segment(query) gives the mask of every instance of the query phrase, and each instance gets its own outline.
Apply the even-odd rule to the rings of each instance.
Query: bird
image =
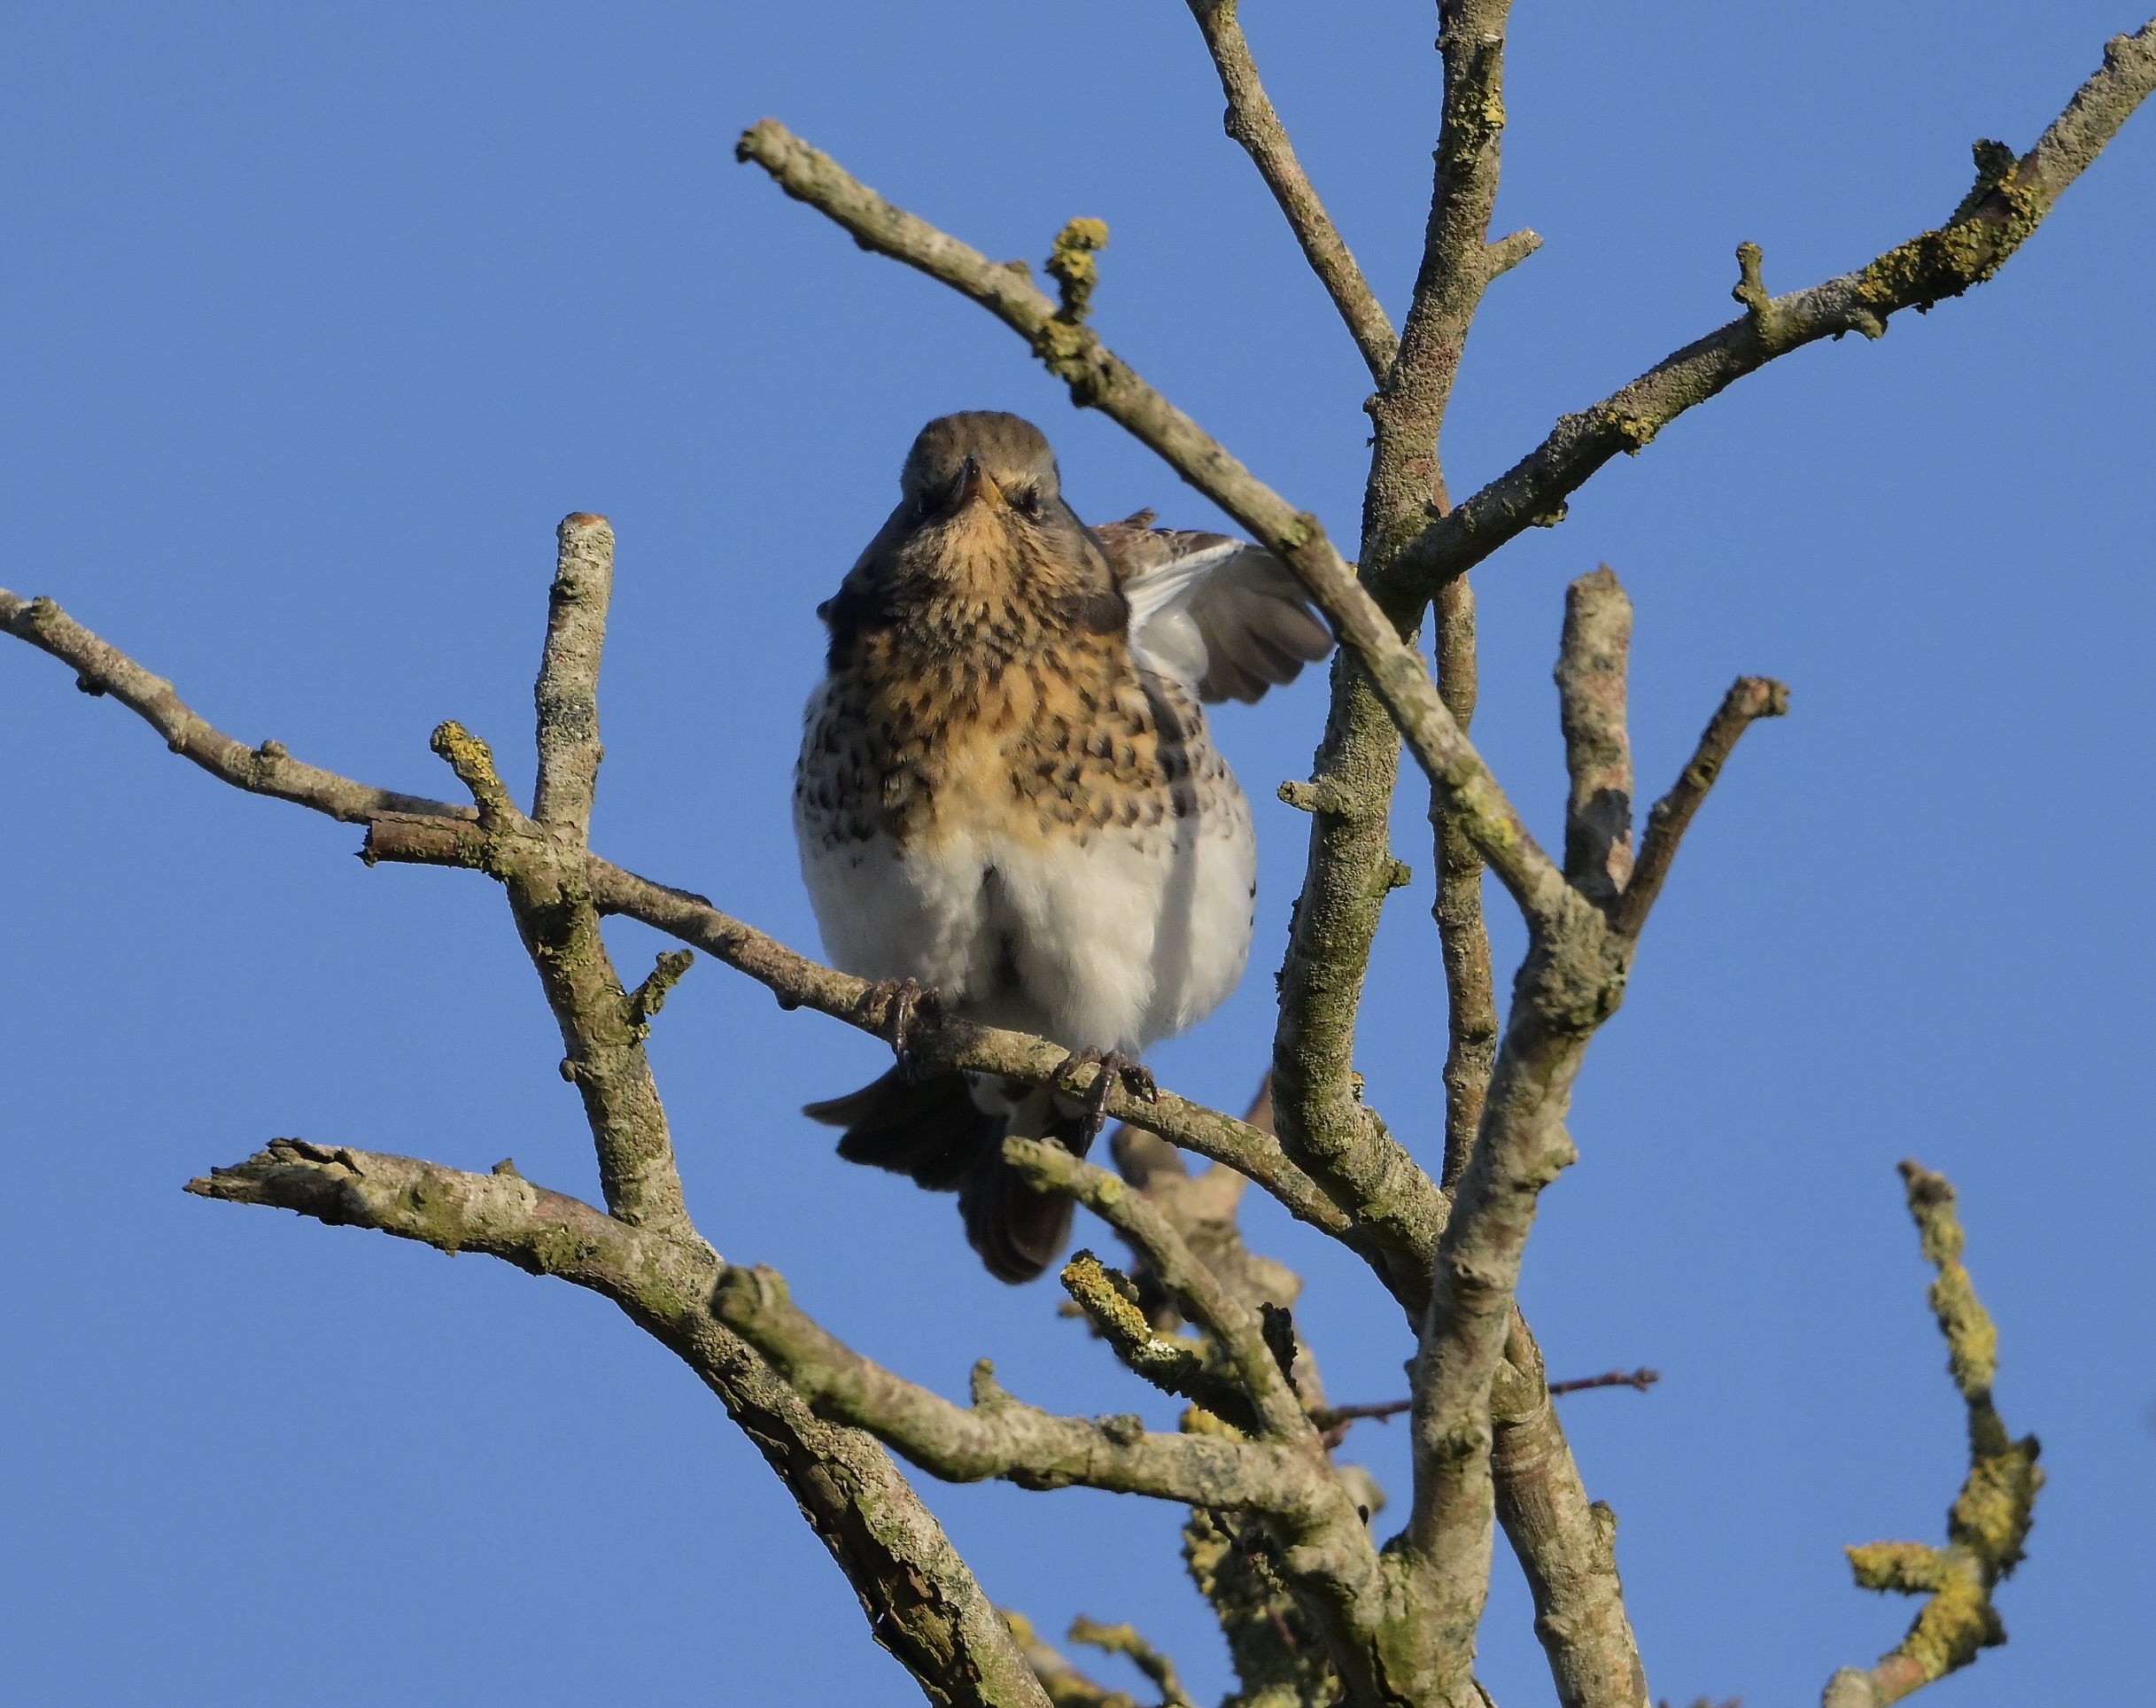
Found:
[[[1204,703],[1254,700],[1330,653],[1333,638],[1284,564],[1260,547],[1216,533],[1156,528],[1151,511],[1089,528],[1063,498],[1057,459],[1038,427],[1010,413],[969,410],[928,422],[904,459],[898,504],[818,614],[827,632],[826,674],[808,700],[792,804],[803,879],[832,963],[872,982],[867,1003],[893,1037],[894,1068],[851,1095],[806,1106],[805,1115],[843,1130],[839,1154],[957,1194],[968,1239],[992,1276],[1016,1284],[1037,1277],[1060,1253],[1073,1218],[1069,1196],[1033,1186],[1001,1153],[1006,1135],[1052,1139],[1082,1157],[1097,1133],[1112,1083],[1154,1095],[1142,1052],[1212,1012],[1242,977],[1254,920],[1255,844],[1248,800],[1208,735]],[[1039,1035],[1070,1052],[1056,1077],[1085,1062],[1100,1066],[1087,1097],[962,1071],[923,1073],[908,1044],[915,1025],[932,1012]]]

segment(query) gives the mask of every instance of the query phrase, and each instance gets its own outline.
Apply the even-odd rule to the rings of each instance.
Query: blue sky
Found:
[[[1218,518],[1111,423],[1075,412],[1005,330],[950,292],[857,249],[730,156],[737,131],[776,114],[899,200],[992,253],[1036,261],[1074,214],[1109,221],[1096,322],[1107,340],[1299,504],[1352,538],[1368,382],[1239,151],[1193,27],[1169,0],[1081,7],[796,5],[25,7],[0,70],[0,478],[19,519],[0,583],[50,594],[247,737],[386,786],[446,789],[426,736],[454,716],[527,779],[531,684],[556,519],[574,508],[613,520],[620,547],[596,841],[808,949],[785,801],[801,703],[819,665],[814,611],[891,503],[899,456],[921,420],[957,407],[1016,408],[1043,422],[1083,514],[1158,505],[1171,522]],[[2149,499],[2156,467],[2156,115],[2142,114],[1996,282],[1876,344],[1824,345],[1782,361],[1668,431],[1479,572],[1485,656],[1477,739],[1532,823],[1555,840],[1562,810],[1555,695],[1548,683],[1565,580],[1607,560],[1637,604],[1633,736],[1644,788],[1671,777],[1727,680],[1772,672],[1792,686],[1794,713],[1754,733],[1697,824],[1575,1103],[1581,1161],[1546,1197],[1524,1295],[1557,1374],[1651,1363],[1661,1387],[1563,1403],[1592,1491],[1616,1506],[1619,1553],[1656,1693],[1811,1701],[1835,1665],[1866,1662],[1899,1635],[1909,1607],[1859,1594],[1843,1543],[1935,1536],[1961,1471],[1958,1409],[1892,1167],[1904,1154],[1945,1169],[1961,1188],[1979,1289],[1998,1317],[2010,1424],[2036,1431],[2049,1474],[2030,1560],[2001,1595],[2012,1639],[1939,1701],[2127,1700],[2145,1688],[2136,1631],[2156,1594],[2143,729],[2155,609]],[[0,651],[0,1032],[16,1189],[0,1246],[0,1695],[46,1704],[919,1700],[760,1461],[687,1373],[598,1300],[481,1261],[182,1196],[190,1176],[277,1133],[470,1166],[512,1154],[527,1175],[596,1191],[553,1028],[495,894],[469,874],[366,869],[355,835],[176,763],[128,715],[74,694],[50,661]],[[1547,241],[1493,289],[1444,444],[1454,493],[1508,467],[1561,413],[1611,389],[1733,312],[1734,245],[1763,245],[1770,286],[1823,278],[1939,220],[1970,175],[1968,144],[2027,145],[2095,64],[2105,36],[2143,21],[2116,0],[1523,6],[1513,33],[1501,224]],[[1080,1411],[1167,1410],[1056,1316],[1052,1284],[1012,1292],[986,1280],[964,1246],[950,1202],[847,1166],[793,1111],[877,1068],[879,1047],[709,964],[677,993],[653,1043],[694,1207],[728,1257],[774,1263],[799,1299],[866,1352],[949,1392],[992,1355],[1016,1391]],[[1434,137],[1428,8],[1251,1],[1246,21],[1313,175],[1396,316],[1413,274]],[[1073,1613],[1136,1620],[1206,1696],[1228,1670],[1202,1606],[1183,1582],[1171,1510],[1084,1493],[927,1493],[999,1600],[1059,1630]],[[1218,733],[1258,804],[1260,936],[1239,996],[1190,1037],[1160,1051],[1163,1079],[1237,1105],[1262,1062],[1305,821],[1271,800],[1306,773],[1323,710],[1315,680]],[[1436,1157],[1437,971],[1420,788],[1402,789],[1395,845],[1417,883],[1390,903],[1361,1046],[1372,1102]],[[1398,1314],[1352,1262],[1261,1208],[1252,1236],[1310,1281],[1301,1317],[1342,1400],[1401,1388]],[[1508,1565],[1485,1623],[1482,1671],[1507,1708],[1550,1699]],[[1403,1432],[1363,1425],[1350,1440],[1396,1494],[1406,1487]],[[640,971],[660,943],[639,927],[613,932]]]

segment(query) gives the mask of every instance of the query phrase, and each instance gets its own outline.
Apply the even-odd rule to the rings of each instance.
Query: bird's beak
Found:
[[[978,498],[985,500],[994,508],[1002,508],[1004,501],[999,487],[985,471],[978,459],[969,454],[963,462],[959,475],[954,509],[962,509]]]

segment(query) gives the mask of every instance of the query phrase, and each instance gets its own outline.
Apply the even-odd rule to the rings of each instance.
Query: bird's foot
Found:
[[[918,1074],[919,1061],[911,1046],[911,1036],[918,1024],[941,1009],[938,991],[909,977],[878,981],[865,992],[858,1006],[865,1018],[889,1039],[901,1076],[911,1083]]]
[[[1117,1051],[1088,1047],[1071,1052],[1055,1071],[1054,1081],[1065,1081],[1078,1068],[1095,1065],[1099,1070],[1084,1093],[1085,1114],[1080,1134],[1080,1154],[1084,1154],[1104,1127],[1107,1099],[1119,1077],[1129,1091],[1149,1102],[1158,1100],[1158,1085],[1150,1069]]]

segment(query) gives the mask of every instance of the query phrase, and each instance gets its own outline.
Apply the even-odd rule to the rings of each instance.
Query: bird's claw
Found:
[[[1071,1052],[1057,1069],[1054,1079],[1065,1082],[1076,1068],[1090,1065],[1099,1069],[1085,1092],[1085,1114],[1080,1134],[1080,1154],[1085,1154],[1105,1124],[1107,1100],[1119,1077],[1131,1093],[1149,1102],[1158,1101],[1158,1085],[1150,1069],[1119,1052],[1089,1047]]]
[[[941,1001],[935,990],[909,977],[880,981],[872,985],[862,999],[861,1009],[879,1030],[887,1030],[900,1075],[911,1083],[919,1071],[919,1060],[911,1047],[911,1036],[919,1021],[936,1011]]]

